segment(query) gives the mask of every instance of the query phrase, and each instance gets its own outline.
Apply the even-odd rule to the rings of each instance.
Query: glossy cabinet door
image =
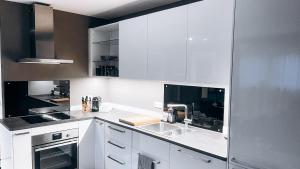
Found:
[[[121,78],[144,79],[146,78],[147,70],[147,25],[148,27],[147,20],[147,16],[137,17],[119,22],[119,52],[120,56],[119,57],[119,67],[120,71],[119,74]]]
[[[175,145],[171,145],[170,148],[170,169],[181,169],[185,168],[194,169],[226,169],[226,161],[224,161],[195,152],[181,147]]]
[[[93,120],[85,120],[83,121],[79,121],[79,169],[91,169],[95,168],[94,163],[95,165],[95,160],[94,155],[95,151],[94,142],[94,127]]]
[[[148,79],[162,80],[179,81],[184,81],[186,78],[186,49],[187,27],[187,6],[183,6],[155,13],[148,15]]]
[[[188,27],[187,60],[187,81],[192,82],[200,82],[229,85],[231,74],[233,30],[234,6],[234,0],[221,1],[219,0],[207,0],[205,1],[201,1],[194,3],[188,5]]]
[[[154,164],[155,169],[169,169],[169,149],[170,145],[169,143],[140,133],[134,132],[133,131],[132,142],[132,149],[133,147],[132,154],[132,169],[138,169],[138,157],[139,153],[143,155],[147,156],[153,159],[154,160],[153,164]]]
[[[95,120],[94,122],[95,128],[95,142],[94,140],[95,148],[95,169],[104,169],[105,153],[104,143],[105,139],[105,124],[104,122],[99,120]]]
[[[231,105],[229,151],[229,157],[231,162],[237,163],[250,168],[267,169],[295,169],[300,167],[300,135],[300,126],[299,124],[300,118],[299,108],[300,94],[300,0],[277,1],[271,0],[236,0],[234,48]]]
[[[12,142],[13,150],[13,169],[28,169],[32,168],[32,152],[31,139],[31,135],[29,130],[20,130],[22,131],[17,131],[13,133],[12,139],[13,143]]]

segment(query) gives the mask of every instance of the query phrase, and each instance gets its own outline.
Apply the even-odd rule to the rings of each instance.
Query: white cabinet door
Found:
[[[188,34],[187,57],[187,80],[190,82],[200,82],[220,84],[229,84],[230,78],[232,51],[234,7],[234,0],[223,1],[217,0],[208,0],[206,1],[201,1],[194,3],[188,5]]]
[[[122,21],[119,24],[119,62],[119,73],[120,77],[124,78],[145,79],[147,72],[147,15],[139,17]]]
[[[158,80],[183,81],[186,79],[186,54],[187,32],[187,6],[183,6],[175,8],[155,13],[148,15],[148,78]]]
[[[31,169],[32,167],[32,152],[31,139],[31,135],[29,130],[21,130],[23,131],[14,132],[13,135],[13,169]]]
[[[221,160],[198,153],[184,148],[178,147],[180,146],[171,145],[170,148],[170,169],[181,169],[185,168],[194,169],[226,169],[226,162]]]
[[[95,153],[95,169],[104,169],[104,163],[105,159],[104,152],[105,154],[104,147],[105,134],[104,127],[104,122],[103,122],[99,120],[95,120]]]
[[[79,169],[94,169],[95,160],[94,156],[95,152],[94,141],[94,129],[93,120],[86,120],[82,121],[79,121]]]

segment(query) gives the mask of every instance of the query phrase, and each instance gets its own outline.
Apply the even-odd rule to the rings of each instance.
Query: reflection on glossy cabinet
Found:
[[[201,82],[221,84],[229,84],[230,78],[233,34],[234,0],[223,1],[215,0],[210,0],[206,1],[201,1],[194,3],[188,5],[188,23],[187,62],[187,81],[192,82]]]
[[[148,24],[147,23],[147,16],[143,16],[139,17],[121,21],[119,24],[119,31],[120,43],[119,48],[120,54],[119,61],[120,73],[120,77],[124,78],[145,79],[147,72],[147,28]]]
[[[186,77],[186,46],[187,28],[186,24],[187,18],[187,6],[183,6],[159,12],[148,15],[148,79],[164,80],[177,81],[184,81]]]

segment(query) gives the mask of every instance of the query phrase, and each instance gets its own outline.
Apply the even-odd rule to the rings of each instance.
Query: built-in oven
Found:
[[[57,132],[38,135],[32,137],[33,163],[33,169],[78,169],[78,129],[71,129]]]

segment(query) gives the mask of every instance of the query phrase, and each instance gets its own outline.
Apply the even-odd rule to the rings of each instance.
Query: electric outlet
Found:
[[[163,108],[163,104],[164,103],[160,102],[157,101],[153,103],[153,107],[155,108],[162,109]]]

